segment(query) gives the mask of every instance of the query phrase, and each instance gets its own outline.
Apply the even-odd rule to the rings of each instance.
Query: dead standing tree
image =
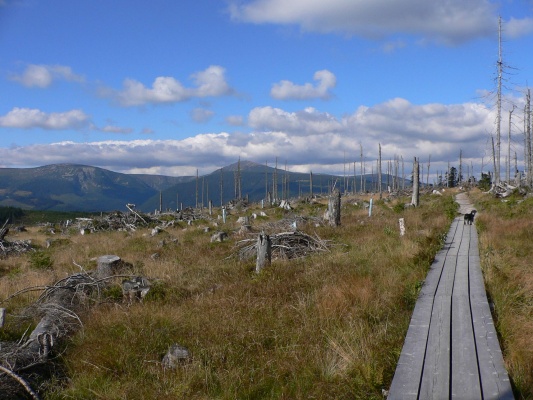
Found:
[[[341,194],[338,189],[334,189],[328,200],[328,209],[326,213],[327,220],[330,226],[339,226],[341,223]]]
[[[411,204],[416,207],[420,206],[419,205],[419,162],[417,158],[415,156],[414,160],[413,169],[413,188],[412,199]]]
[[[272,242],[269,235],[268,235],[263,232],[258,236],[257,245],[256,243],[257,250],[256,273],[260,273],[262,269],[270,265],[271,261],[272,252],[271,250],[272,246]]]

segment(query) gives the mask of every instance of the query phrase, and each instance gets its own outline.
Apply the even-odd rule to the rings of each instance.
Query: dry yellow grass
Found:
[[[454,204],[450,197],[423,197],[420,208],[393,211],[394,203],[375,202],[373,216],[369,219],[367,209],[343,199],[342,226],[337,228],[302,225],[300,229],[337,243],[329,253],[315,254],[298,260],[276,260],[258,276],[254,271],[254,261],[242,261],[229,257],[239,236],[231,235],[226,243],[210,243],[210,234],[201,229],[209,223],[201,222],[194,226],[178,225],[155,237],[149,237],[147,229],[131,234],[120,232],[73,235],[46,250],[53,262],[53,270],[36,271],[26,256],[1,262],[0,295],[2,299],[25,284],[47,283],[78,270],[73,261],[89,270],[95,266],[94,257],[114,253],[133,265],[133,273],[146,275],[158,283],[144,303],[127,306],[115,301],[101,303],[83,318],[84,329],[73,337],[60,358],[69,376],[49,390],[44,398],[167,399],[251,399],[260,398],[283,399],[380,399],[391,381],[420,285],[450,223],[443,210],[453,214]],[[174,371],[164,371],[159,362],[171,344],[176,342],[190,349],[193,360]],[[269,219],[252,221],[258,231],[262,224],[291,214],[269,208]],[[299,205],[295,213],[321,215],[324,205]],[[214,228],[231,232],[237,230],[236,215],[225,225]],[[407,235],[399,238],[398,217],[406,218]]]

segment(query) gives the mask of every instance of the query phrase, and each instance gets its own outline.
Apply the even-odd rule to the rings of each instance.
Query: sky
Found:
[[[362,159],[365,173],[371,173],[381,145],[383,163],[398,158],[410,166],[416,156],[433,177],[451,165],[458,167],[459,155],[475,176],[492,169],[492,138],[496,138],[496,101],[499,52],[498,21],[501,16],[503,68],[501,142],[502,176],[507,156],[510,111],[515,107],[511,119],[511,157],[522,171],[525,93],[533,77],[533,0],[179,0],[104,0],[0,0],[0,167],[24,168],[60,163],[86,164],[125,173],[144,173],[176,176],[206,174],[242,159],[272,166],[277,162],[293,172],[340,173],[355,162],[358,175]]]

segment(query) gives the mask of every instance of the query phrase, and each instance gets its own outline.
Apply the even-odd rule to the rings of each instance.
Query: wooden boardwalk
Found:
[[[508,375],[504,366],[502,355],[486,295],[480,264],[477,232],[474,225],[464,225],[462,216],[454,220],[448,233],[444,247],[437,255],[429,271],[416,304],[387,400],[406,399],[514,399]],[[460,205],[460,212],[464,214],[473,208],[465,194],[459,194],[455,199]]]

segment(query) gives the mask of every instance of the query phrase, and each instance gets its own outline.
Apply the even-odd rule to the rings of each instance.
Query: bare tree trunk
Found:
[[[270,265],[271,263],[271,240],[269,236],[263,232],[258,236],[257,247],[257,254],[256,269],[256,273],[260,273],[262,269]]]
[[[341,194],[339,190],[335,189],[329,198],[328,205],[328,222],[330,226],[339,226],[341,223]]]
[[[414,160],[413,169],[413,187],[412,202],[411,202],[413,206],[418,207],[419,205],[419,162],[417,158],[415,156]]]

